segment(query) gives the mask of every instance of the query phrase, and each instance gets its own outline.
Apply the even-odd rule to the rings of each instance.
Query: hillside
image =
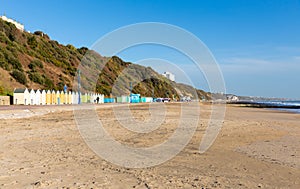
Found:
[[[144,96],[167,97],[173,97],[177,98],[181,95],[188,95],[194,98],[197,94],[200,98],[209,99],[210,95],[204,91],[198,90],[195,92],[194,88],[190,86],[169,81],[149,67],[144,67],[139,65],[124,61],[117,57],[104,57],[96,52],[92,51],[85,47],[80,48],[76,48],[72,45],[64,45],[60,44],[56,41],[50,39],[48,35],[40,31],[32,33],[24,32],[19,31],[13,24],[4,21],[0,19],[0,94],[12,94],[13,89],[25,87],[32,88],[62,90],[65,84],[70,88],[77,88],[77,68],[80,69],[81,81],[81,89],[84,91],[95,91],[109,96],[128,95],[132,84],[132,93],[139,93]]]

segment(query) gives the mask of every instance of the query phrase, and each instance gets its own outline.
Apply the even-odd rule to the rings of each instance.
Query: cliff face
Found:
[[[209,99],[209,95],[203,91],[199,90],[195,90],[190,86],[169,81],[149,67],[145,67],[128,62],[125,62],[116,56],[112,57],[104,57],[99,54],[84,47],[80,48],[76,48],[72,45],[64,45],[60,44],[56,41],[50,39],[48,35],[40,31],[37,31],[33,33],[23,32],[19,30],[12,24],[0,19],[0,94],[11,94],[14,88],[22,88],[26,87],[31,88],[62,90],[64,85],[76,88],[78,68],[81,71],[81,87],[83,91],[93,91],[108,95],[118,96],[119,95],[128,95],[131,88],[133,93],[139,93],[144,96],[167,97],[178,97],[181,95],[191,95],[194,99],[197,95],[201,98]]]

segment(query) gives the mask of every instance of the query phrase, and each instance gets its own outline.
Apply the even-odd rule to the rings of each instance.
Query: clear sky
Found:
[[[114,30],[127,25],[142,22],[162,22],[178,26],[194,34],[205,43],[214,55],[222,70],[225,80],[227,92],[242,95],[300,98],[300,0],[194,0],[129,0],[69,1],[53,0],[49,1],[33,0],[20,1],[16,0],[0,0],[0,13],[17,20],[25,25],[25,29],[29,31],[41,30],[48,34],[51,38],[63,44],[72,44],[78,47],[84,46],[89,47],[101,37]],[[124,60],[135,62],[150,56],[156,56],[156,58],[165,58],[173,54],[170,50],[159,47],[142,47],[130,49],[119,54]],[[186,65],[186,72],[197,87],[207,90],[207,86],[199,74],[188,68],[189,63],[178,55],[174,55],[170,60],[177,65]],[[159,72],[167,71],[157,65],[151,65]],[[178,75],[177,80],[184,80]]]

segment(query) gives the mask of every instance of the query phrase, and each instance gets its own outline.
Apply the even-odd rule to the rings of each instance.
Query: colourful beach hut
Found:
[[[57,101],[56,94],[55,90],[52,90],[51,95],[51,100],[52,98],[51,104],[57,104]]]
[[[81,103],[87,103],[87,93],[82,93],[81,99]]]
[[[68,92],[65,92],[64,97],[64,102],[65,104],[69,104],[68,101],[69,99],[68,94],[69,96]]]
[[[70,90],[68,93],[68,104],[72,104],[73,102],[73,101],[72,98],[73,100],[72,93]]]
[[[141,102],[145,103],[149,103],[153,102],[153,98],[151,97],[141,97]]]
[[[47,90],[46,95],[46,104],[48,105],[52,104],[52,102],[51,91],[49,90]]]
[[[87,93],[87,103],[91,103],[91,93]]]
[[[65,104],[65,95],[64,91],[60,91],[60,104]]]
[[[139,103],[140,101],[140,94],[131,94],[130,98],[130,102],[133,103]]]
[[[117,98],[117,103],[129,103],[130,101],[130,100],[129,96],[123,96],[125,95],[118,97]]]

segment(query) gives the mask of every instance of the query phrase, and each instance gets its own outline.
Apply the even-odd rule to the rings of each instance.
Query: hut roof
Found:
[[[25,89],[17,88],[19,89],[15,89],[14,92],[15,93],[23,93],[27,90]]]

